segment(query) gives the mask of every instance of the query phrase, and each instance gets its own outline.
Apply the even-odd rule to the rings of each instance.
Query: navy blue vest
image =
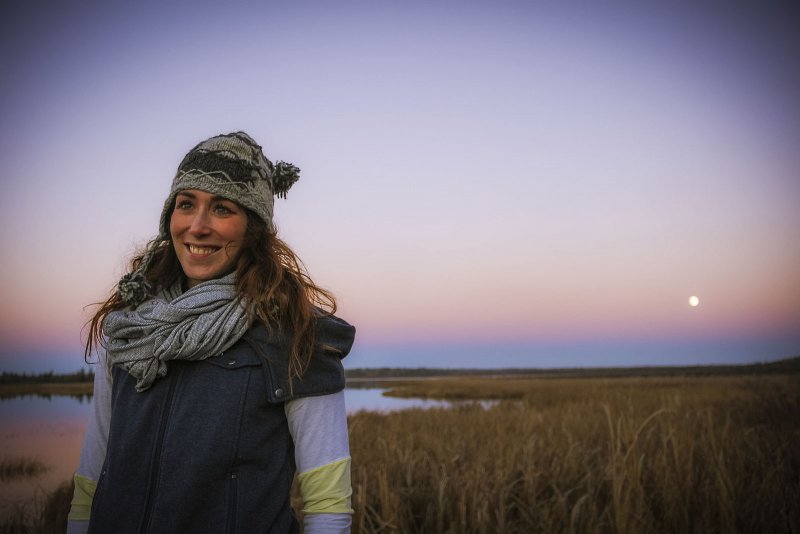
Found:
[[[289,384],[287,368],[289,337],[256,326],[225,353],[199,361],[170,361],[167,376],[156,380],[151,388],[139,394],[135,390],[136,379],[118,367],[113,369],[112,413],[106,458],[93,501],[89,533],[276,533],[295,532],[299,529],[290,505],[290,490],[295,471],[294,448],[284,411],[284,402],[293,398],[334,393],[344,388],[344,375],[341,360],[350,350],[356,329],[341,319],[330,317],[316,321],[317,347],[307,373]]]

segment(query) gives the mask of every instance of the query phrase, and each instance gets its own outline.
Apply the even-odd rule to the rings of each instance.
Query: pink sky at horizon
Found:
[[[725,361],[733,339],[753,340],[753,361],[800,354],[800,105],[800,40],[795,31],[799,10],[779,2],[631,6],[625,3],[530,4],[510,1],[435,5],[346,2],[334,8],[317,2],[311,10],[292,4],[216,6],[197,2],[191,10],[160,6],[22,7],[3,22],[1,63],[6,73],[0,104],[1,245],[0,370],[14,351],[80,351],[85,305],[101,299],[119,278],[132,251],[153,236],[172,173],[185,152],[204,137],[243,128],[260,141],[269,157],[294,162],[302,169],[301,180],[275,208],[280,234],[302,257],[314,278],[340,297],[341,315],[359,327],[359,365],[369,366],[373,347],[422,344],[593,343],[687,342],[675,362],[701,351],[715,361]],[[191,28],[210,26],[222,35],[212,46]],[[587,349],[567,362],[576,365],[593,357]],[[443,357],[442,365],[459,366],[457,357]],[[687,305],[690,294],[701,298],[697,309]]]

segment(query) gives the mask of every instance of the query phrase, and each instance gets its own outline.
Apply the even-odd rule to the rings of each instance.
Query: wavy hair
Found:
[[[300,378],[309,365],[315,346],[314,317],[336,313],[337,304],[333,295],[313,282],[301,260],[258,215],[246,208],[247,228],[236,265],[236,293],[245,306],[251,322],[260,322],[268,328],[288,328],[292,335],[288,369],[289,377]],[[145,275],[155,291],[185,279],[171,240],[159,243]],[[88,335],[85,347],[85,357],[87,361],[95,349],[103,344],[103,322],[110,312],[126,307],[114,288],[107,301],[96,303],[99,307],[87,324]],[[141,250],[130,262],[130,272],[136,270],[146,254]],[[165,218],[168,222],[172,214],[171,209]],[[151,241],[144,250],[154,245]]]

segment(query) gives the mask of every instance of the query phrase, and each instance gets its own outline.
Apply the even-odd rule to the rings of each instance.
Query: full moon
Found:
[[[689,305],[693,307],[697,307],[698,306],[700,302],[698,297],[693,295],[689,297],[688,301]]]

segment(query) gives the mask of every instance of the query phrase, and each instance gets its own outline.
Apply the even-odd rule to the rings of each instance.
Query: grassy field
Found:
[[[73,491],[72,481],[61,483],[56,489],[46,493],[40,493],[32,502],[10,506],[3,506],[0,518],[0,533],[5,534],[62,534],[66,531],[67,516]]]
[[[360,412],[350,417],[354,519],[354,532],[501,533],[800,532],[800,373],[793,370],[785,372],[674,375],[577,377],[573,376],[439,377],[393,382],[391,395],[461,400],[497,399],[488,409],[467,402],[454,409],[411,410],[387,414]],[[68,482],[34,506],[0,522],[0,532],[54,532],[63,524],[71,493]]]
[[[449,378],[397,384],[394,395],[453,399],[502,399],[488,410],[471,404],[452,410],[412,410],[389,414],[358,413],[350,421],[355,515],[354,532],[606,532],[629,533],[664,532],[800,532],[800,374],[785,375],[625,378]]]
[[[23,479],[37,476],[42,473],[48,470],[48,466],[36,458],[20,457],[4,457],[0,462],[0,482],[7,482],[18,479]]]

